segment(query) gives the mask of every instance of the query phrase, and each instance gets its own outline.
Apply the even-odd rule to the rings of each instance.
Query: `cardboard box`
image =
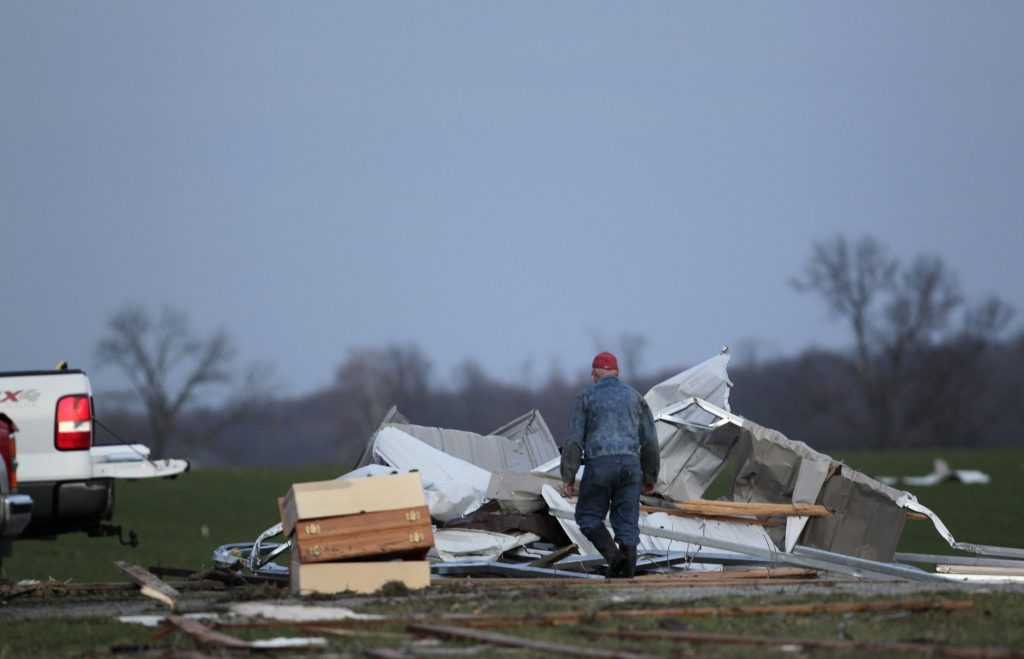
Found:
[[[300,563],[308,563],[347,560],[360,557],[415,553],[420,558],[433,544],[433,536],[429,510],[425,505],[416,507],[351,515],[299,520],[294,526],[293,545],[298,548]]]
[[[290,568],[290,582],[292,592],[296,594],[331,594],[349,591],[360,593],[373,593],[380,589],[385,583],[393,581],[401,583],[411,589],[423,588],[430,585],[430,565],[428,561],[352,562],[302,563],[294,559],[294,553]]]
[[[408,473],[380,476],[293,484],[283,499],[279,501],[284,535],[290,537],[298,520],[302,520],[417,507],[425,505],[422,482],[419,473]]]

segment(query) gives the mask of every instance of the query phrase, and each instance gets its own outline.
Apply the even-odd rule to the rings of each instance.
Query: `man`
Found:
[[[616,356],[604,351],[595,357],[592,364],[593,383],[578,394],[570,419],[568,435],[563,447],[561,462],[561,475],[565,497],[573,496],[576,492],[575,475],[584,457],[586,465],[580,486],[575,519],[581,530],[608,563],[607,577],[634,577],[639,537],[638,521],[641,493],[653,494],[660,465],[659,449],[652,414],[646,402],[638,392],[620,381]],[[618,547],[603,522],[610,509],[611,523]]]

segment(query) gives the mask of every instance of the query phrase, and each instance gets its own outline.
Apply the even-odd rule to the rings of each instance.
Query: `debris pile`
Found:
[[[1024,550],[956,542],[938,517],[908,492],[891,487],[774,430],[732,413],[729,406],[728,349],[654,387],[644,396],[654,415],[661,456],[661,469],[654,496],[642,499],[638,573],[669,575],[757,567],[804,568],[855,577],[930,581],[993,577],[980,568],[1007,567],[1007,559],[1024,559]],[[539,412],[532,411],[486,435],[414,425],[393,407],[370,437],[357,468],[333,483],[375,482],[416,472],[433,527],[434,546],[428,555],[435,577],[484,576],[599,579],[596,567],[604,561],[574,522],[575,501],[561,495],[558,446]],[[970,576],[945,570],[931,572],[900,562],[895,550],[908,516],[929,519],[952,548],[978,555],[971,564],[980,570]],[[301,541],[296,534],[278,546],[264,542],[283,531],[279,524],[263,533],[255,543],[220,546],[213,555],[217,565],[273,574],[286,571],[272,559]],[[316,591],[310,562],[292,560],[293,584],[298,571],[301,592]],[[701,498],[718,477],[729,477],[725,495],[715,502]],[[943,564],[946,557],[914,555],[913,562]],[[402,507],[391,495],[383,490],[379,506]],[[284,537],[288,538],[294,525],[285,524]]]

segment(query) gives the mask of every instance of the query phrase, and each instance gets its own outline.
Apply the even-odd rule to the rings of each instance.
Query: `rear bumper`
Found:
[[[91,479],[78,481],[55,481],[19,482],[19,492],[30,496],[34,504],[31,520],[21,537],[26,538],[37,538],[52,537],[58,534],[84,531],[112,518],[114,507],[114,488],[112,479]]]
[[[24,494],[0,495],[0,539],[12,539],[20,535],[30,522],[33,511],[33,501],[31,497]]]

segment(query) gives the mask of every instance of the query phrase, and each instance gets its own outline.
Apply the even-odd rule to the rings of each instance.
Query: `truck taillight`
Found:
[[[8,473],[9,487],[11,492],[17,490],[17,468],[18,464],[17,459],[17,443],[15,438],[12,435],[9,439],[10,463]]]
[[[83,394],[77,394],[61,397],[57,403],[55,438],[56,448],[60,450],[81,450],[90,448],[92,441],[92,419],[89,395]]]
[[[15,491],[17,484],[16,472],[17,466],[17,453],[16,442],[14,434],[18,429],[12,420],[6,414],[0,413],[0,462],[3,462],[7,474],[8,484],[11,491]]]

